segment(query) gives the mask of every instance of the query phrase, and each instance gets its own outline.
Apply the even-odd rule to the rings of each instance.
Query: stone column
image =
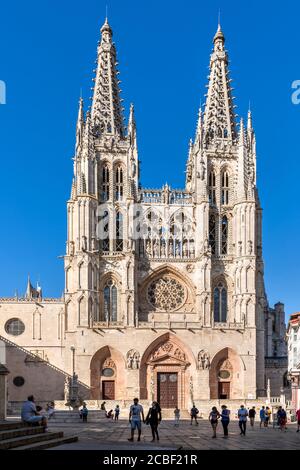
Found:
[[[9,373],[8,369],[2,364],[0,364],[0,421],[6,419],[7,401],[7,376]]]

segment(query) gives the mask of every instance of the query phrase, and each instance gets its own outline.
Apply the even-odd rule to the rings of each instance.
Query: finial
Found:
[[[218,19],[218,26],[217,31],[214,37],[214,42],[219,39],[220,39],[224,42],[225,42],[225,38],[221,28],[220,17],[221,15],[220,10],[219,8]]]
[[[106,3],[106,22],[108,22],[108,6]]]

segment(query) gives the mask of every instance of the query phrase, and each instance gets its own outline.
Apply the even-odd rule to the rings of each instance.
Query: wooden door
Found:
[[[162,408],[175,408],[178,404],[178,373],[157,373],[157,400]]]
[[[219,382],[219,399],[229,399],[230,397],[230,382]]]
[[[113,381],[102,381],[102,399],[113,400],[115,400],[115,382]]]

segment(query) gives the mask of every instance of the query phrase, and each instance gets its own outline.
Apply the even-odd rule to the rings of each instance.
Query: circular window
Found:
[[[24,331],[25,330],[25,326],[24,324],[21,320],[17,319],[11,319],[7,321],[5,325],[5,332],[9,334],[15,336],[21,335]]]
[[[167,378],[165,374],[160,374],[159,379],[160,382],[166,382]]]
[[[18,387],[20,387],[24,385],[25,381],[23,377],[19,376],[15,377],[13,380],[13,384]]]
[[[172,382],[177,382],[177,374],[171,374],[169,377],[169,381]]]
[[[228,379],[230,376],[230,372],[226,370],[220,370],[219,373],[219,378],[224,379]]]
[[[179,283],[176,279],[169,276],[165,276],[151,282],[148,288],[147,295],[149,303],[156,309],[163,311],[170,311],[175,310],[182,306],[185,300],[185,290],[182,284]]]
[[[106,377],[110,377],[114,375],[114,370],[111,368],[104,368],[102,371],[102,375]]]

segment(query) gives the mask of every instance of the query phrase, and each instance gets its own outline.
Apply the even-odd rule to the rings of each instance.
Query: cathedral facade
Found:
[[[63,299],[44,299],[40,289],[34,290],[29,281],[26,298],[0,299],[1,335],[9,349],[19,346],[17,365],[12,354],[8,355],[8,368],[13,370],[9,387],[10,400],[17,401],[30,392],[33,384],[42,390],[37,371],[52,369],[58,374],[50,399],[63,399],[63,380],[59,377],[76,372],[88,398],[96,400],[131,400],[135,395],[144,400],[158,399],[163,408],[187,409],[192,401],[214,399],[255,399],[266,395],[268,379],[266,371],[275,377],[273,394],[277,394],[283,368],[273,374],[279,359],[286,357],[284,313],[283,304],[277,304],[274,310],[269,308],[264,286],[264,268],[262,254],[262,212],[256,185],[256,142],[251,113],[237,124],[228,68],[228,59],[223,32],[219,26],[213,41],[207,96],[204,109],[199,110],[195,138],[190,142],[184,190],[176,190],[167,185],[159,189],[141,188],[134,108],[131,104],[128,124],[125,128],[118,76],[116,50],[112,38],[112,29],[106,20],[101,30],[91,109],[85,113],[82,98],[79,105],[71,196],[67,203],[68,230],[65,259],[65,290]],[[21,376],[25,380],[21,386],[15,385],[14,379]],[[20,365],[27,361],[26,373]]]

